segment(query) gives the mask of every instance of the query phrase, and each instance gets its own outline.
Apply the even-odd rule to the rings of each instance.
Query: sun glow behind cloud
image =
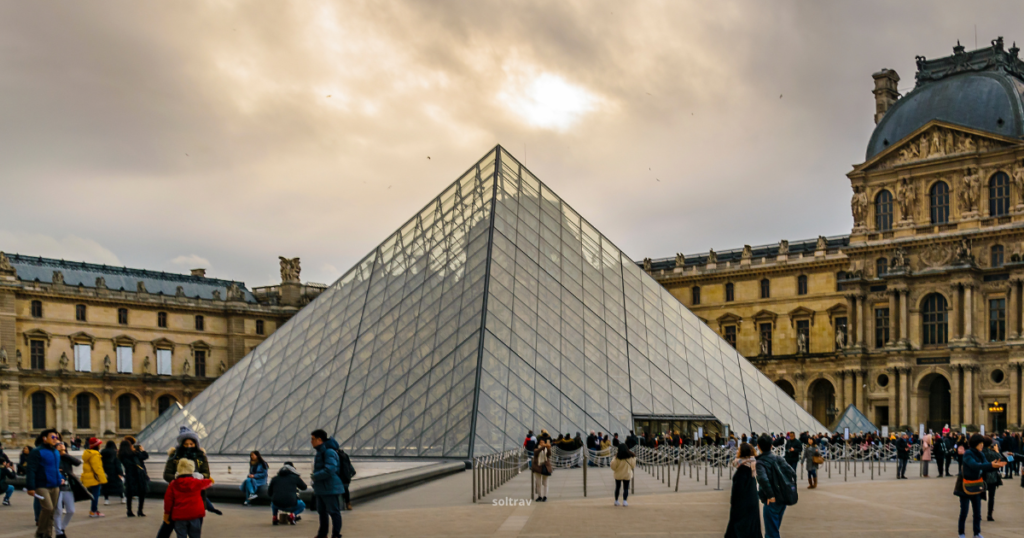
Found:
[[[528,83],[510,91],[503,91],[498,95],[498,99],[528,124],[535,127],[564,131],[580,120],[583,116],[597,107],[598,99],[583,88],[573,85],[560,76],[547,73],[532,78]]]

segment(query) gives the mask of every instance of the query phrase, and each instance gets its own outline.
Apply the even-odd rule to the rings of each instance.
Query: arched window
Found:
[[[725,286],[725,301],[730,302],[734,301],[734,283],[727,283]]]
[[[701,290],[699,286],[694,286],[691,290],[692,305],[700,305],[701,299]]]
[[[949,202],[949,187],[944,181],[938,181],[930,188],[930,215],[932,224],[944,224],[948,222],[950,205]]]
[[[31,395],[32,423],[32,428],[36,430],[42,430],[47,428],[47,407],[46,394],[40,390]]]
[[[989,212],[990,216],[1003,216],[1009,213],[1010,193],[1010,184],[1008,175],[1003,172],[998,172],[990,178],[989,185]]]
[[[117,398],[118,412],[118,425],[119,429],[132,429],[132,408],[133,398],[128,394],[123,394]]]
[[[945,298],[940,294],[934,293],[927,296],[924,301],[922,311],[923,333],[923,345],[938,345],[947,343],[947,304]]]
[[[892,194],[887,190],[883,190],[876,195],[875,207],[876,227],[878,231],[891,231],[893,224],[893,203]]]
[[[888,261],[886,257],[881,257],[876,260],[876,275],[879,279],[887,274],[888,266]]]
[[[161,415],[173,404],[175,400],[171,397],[167,395],[163,395],[158,398],[158,414]]]
[[[770,298],[770,283],[769,279],[765,278],[760,281],[761,298],[765,299]]]
[[[797,291],[798,295],[806,295],[808,292],[808,281],[806,275],[799,275],[797,285]]]
[[[993,245],[990,250],[991,267],[995,268],[1000,267],[1004,264],[1004,247],[1001,245]]]

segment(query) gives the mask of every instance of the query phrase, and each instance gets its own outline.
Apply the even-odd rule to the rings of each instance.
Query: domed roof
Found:
[[[1004,51],[1001,37],[987,48],[965,53],[962,46],[955,47],[953,56],[933,60],[917,57],[917,84],[914,90],[897,101],[885,114],[870,138],[866,158],[870,159],[934,119],[1009,137],[1024,137],[1024,62],[1017,58],[1017,47]]]

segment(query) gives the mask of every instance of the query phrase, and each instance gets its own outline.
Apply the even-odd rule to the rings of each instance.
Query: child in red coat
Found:
[[[172,524],[178,538],[201,538],[201,530],[203,519],[205,515],[205,506],[200,492],[210,487],[213,483],[213,479],[198,479],[194,477],[195,467],[192,460],[182,458],[178,463],[175,479],[169,484],[164,497],[164,521],[168,524]]]

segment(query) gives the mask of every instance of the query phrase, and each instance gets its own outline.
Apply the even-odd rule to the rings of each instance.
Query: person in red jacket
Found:
[[[177,470],[174,480],[169,484],[164,497],[164,522],[173,526],[178,538],[201,538],[201,527],[206,512],[201,492],[213,484],[213,479],[194,478],[195,466],[192,460],[183,458],[178,462]]]

